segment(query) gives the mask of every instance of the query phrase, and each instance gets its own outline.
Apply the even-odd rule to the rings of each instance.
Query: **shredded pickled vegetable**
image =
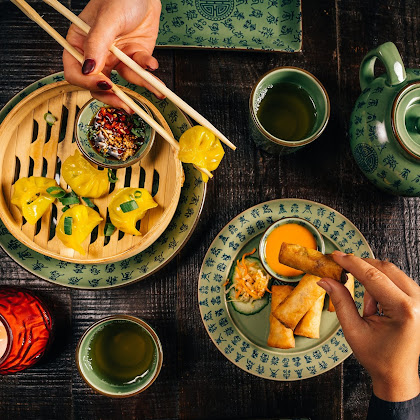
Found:
[[[235,290],[235,299],[242,302],[248,302],[252,303],[254,301],[262,298],[266,292],[271,293],[271,292],[268,288],[268,283],[271,277],[260,269],[256,263],[251,261],[246,260],[246,257],[255,253],[256,249],[254,248],[251,252],[243,254],[242,259],[237,261],[235,269],[235,274],[233,283],[228,288],[225,293],[227,294],[233,287]],[[226,282],[225,286],[229,283],[230,282]]]

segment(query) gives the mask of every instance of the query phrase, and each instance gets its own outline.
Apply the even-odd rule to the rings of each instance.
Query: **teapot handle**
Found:
[[[391,42],[387,42],[374,49],[367,54],[362,61],[359,73],[360,84],[362,91],[370,85],[375,78],[374,73],[374,67],[377,58],[383,63],[386,69],[387,77],[387,84],[390,86],[394,86],[403,82],[406,78],[406,71],[400,55],[395,45]]]

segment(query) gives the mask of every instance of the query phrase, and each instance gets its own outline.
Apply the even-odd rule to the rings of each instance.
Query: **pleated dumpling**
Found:
[[[65,246],[73,249],[83,255],[86,253],[82,246],[83,241],[90,235],[92,231],[103,219],[94,209],[79,204],[72,207],[63,213],[57,225],[56,232],[57,236]]]
[[[127,187],[115,192],[108,207],[111,223],[118,229],[126,233],[138,236],[142,234],[136,228],[137,221],[143,218],[148,210],[158,206],[158,205],[147,190],[143,188],[135,188]]]
[[[219,139],[207,128],[197,125],[184,132],[180,138],[179,143],[180,147],[179,158],[182,162],[195,164],[197,167],[206,169],[213,172],[219,165],[224,155],[224,151]],[[202,173],[203,182],[208,182],[208,175]]]
[[[67,158],[64,162],[62,168],[62,176],[67,183],[76,194],[82,197],[98,198],[104,195],[109,189],[108,170],[99,170],[94,167],[83,157],[79,151],[75,151],[74,155]]]
[[[14,185],[13,195],[11,201],[14,204],[21,210],[23,216],[27,222],[34,225],[43,215],[49,208],[51,204],[55,201],[55,197],[49,194],[46,190],[52,187],[57,187],[55,180],[43,177],[32,177],[19,178]]]

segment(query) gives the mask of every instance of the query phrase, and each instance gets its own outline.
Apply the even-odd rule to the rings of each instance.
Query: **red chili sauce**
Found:
[[[93,148],[99,153],[107,158],[124,161],[135,154],[145,142],[145,123],[141,118],[136,115],[130,115],[121,109],[106,107],[101,107],[97,114],[93,117],[89,134],[89,140]]]

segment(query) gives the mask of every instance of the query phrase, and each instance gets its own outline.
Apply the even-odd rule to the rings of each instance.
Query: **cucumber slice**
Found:
[[[256,300],[251,303],[248,303],[239,301],[235,301],[235,290],[232,288],[228,294],[228,299],[233,308],[238,312],[244,315],[253,315],[259,312],[268,305],[270,299],[269,297],[269,293],[265,293],[265,295],[260,299]]]
[[[233,287],[229,292],[227,296],[228,301],[236,311],[244,315],[252,315],[257,313],[267,306],[270,300],[269,293],[265,293],[261,299],[255,300],[252,302],[246,302],[238,301],[235,295],[236,293]],[[235,263],[230,270],[229,276],[229,280],[228,289],[236,280],[237,274],[235,269],[236,265]],[[261,270],[265,274],[267,274],[261,263],[259,259],[254,257],[246,257],[245,261],[256,264]]]

